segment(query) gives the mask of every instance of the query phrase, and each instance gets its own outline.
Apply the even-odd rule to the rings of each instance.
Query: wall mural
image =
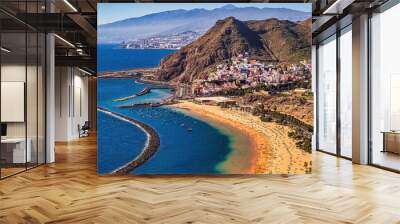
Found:
[[[311,141],[313,130],[313,95],[311,87],[311,4],[237,3],[184,3],[100,3],[98,7],[98,90],[98,172],[102,174],[114,173],[119,174],[297,174],[310,173],[312,168],[311,155]]]

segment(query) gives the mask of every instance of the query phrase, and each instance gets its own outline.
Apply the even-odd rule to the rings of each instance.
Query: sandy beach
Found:
[[[234,109],[225,109],[217,106],[198,104],[188,101],[180,101],[180,102],[170,106],[187,110],[196,115],[202,117],[219,122],[236,129],[250,137],[251,141],[251,147],[255,152],[252,160],[253,166],[250,168],[249,173],[264,174],[302,174],[306,172],[306,165],[310,167],[311,154],[305,152],[297,147],[292,139],[288,137],[289,127],[270,122],[262,122],[258,117],[254,116],[247,112],[241,111]]]

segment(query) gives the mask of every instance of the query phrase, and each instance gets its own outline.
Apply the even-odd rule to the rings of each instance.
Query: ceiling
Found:
[[[25,32],[27,32],[28,42],[34,36],[28,33],[54,32],[56,34],[55,43],[56,65],[69,65],[78,66],[95,74],[96,68],[96,46],[97,42],[96,37],[97,17],[96,4],[100,1],[92,0],[10,0],[0,0],[0,21],[2,33],[3,45],[14,50],[8,54],[8,58],[18,58],[17,56],[25,55],[35,51],[36,47],[29,43],[25,53]]]

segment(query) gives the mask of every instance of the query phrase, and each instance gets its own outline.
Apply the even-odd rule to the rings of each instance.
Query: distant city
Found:
[[[191,43],[203,34],[199,32],[190,31],[186,31],[178,34],[159,35],[147,38],[140,39],[124,42],[122,43],[122,47],[128,49],[179,49]]]

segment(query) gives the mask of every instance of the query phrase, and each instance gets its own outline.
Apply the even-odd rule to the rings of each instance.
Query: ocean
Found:
[[[98,44],[97,49],[97,71],[100,72],[115,71],[131,69],[138,68],[144,68],[155,67],[159,65],[160,59],[176,51],[175,50],[161,49],[125,49],[116,44]]]
[[[135,103],[156,102],[171,96],[172,91],[168,89],[154,89],[151,93],[122,102],[113,102],[114,99],[138,93],[146,87],[151,87],[151,85],[137,82],[133,79],[123,78],[98,78],[98,106],[120,113],[147,124],[157,131],[160,137],[160,146],[157,152],[147,161],[132,172],[134,174],[208,174],[227,173],[231,171],[219,168],[228,158],[233,149],[234,135],[227,129],[221,128],[210,122],[190,115],[189,113],[165,106],[154,108],[137,108],[133,109],[121,108],[117,106]],[[106,114],[98,112],[98,163],[97,169],[99,173],[108,173],[128,162],[139,154],[145,143],[145,134],[138,128],[128,124]],[[133,66],[124,68],[145,67],[154,67],[164,55],[164,51],[155,53],[152,49],[155,54],[145,64],[145,60],[140,60],[141,63],[131,62]],[[142,50],[122,50],[129,51],[129,57],[124,53],[118,61],[119,53],[112,53],[112,48],[108,48],[109,55],[114,55],[113,60],[122,62],[124,58],[141,58]],[[109,66],[101,65],[101,60],[99,66],[105,71],[114,71],[119,69],[122,64]],[[113,49],[118,52],[122,49]]]

